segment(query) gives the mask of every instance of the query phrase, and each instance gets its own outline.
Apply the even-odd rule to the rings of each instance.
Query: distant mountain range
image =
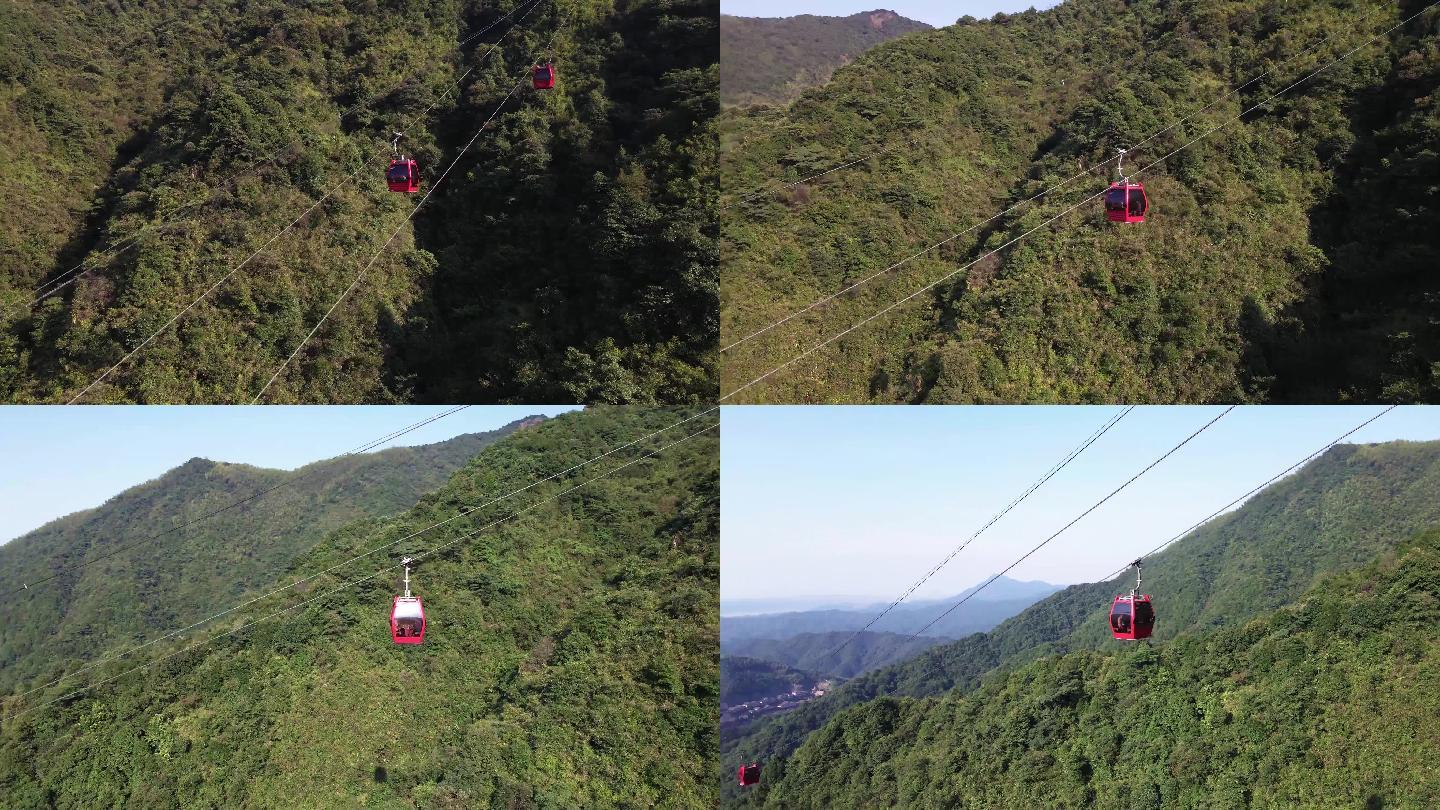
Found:
[[[750,18],[721,15],[721,52],[720,75],[721,102],[727,105],[788,103],[806,89],[827,82],[833,72],[876,44],[916,31],[932,30],[930,25],[903,17],[890,10],[875,10],[842,17],[805,15],[783,18]]]
[[[722,650],[728,644],[750,639],[786,639],[804,633],[824,633],[859,630],[891,602],[868,601],[850,609],[823,609],[752,615],[721,615]],[[925,631],[926,636],[953,638],[987,630],[1039,600],[1061,590],[1062,586],[1036,581],[1024,582],[1002,577],[964,606]],[[912,634],[973,591],[973,587],[959,594],[941,599],[917,600],[901,604],[871,629],[880,632]]]

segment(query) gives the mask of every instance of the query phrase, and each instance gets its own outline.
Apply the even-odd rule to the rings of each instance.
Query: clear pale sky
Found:
[[[988,18],[999,12],[1011,13],[1020,12],[1032,7],[1041,10],[1058,5],[1058,0],[1038,0],[1034,3],[1018,0],[902,0],[898,3],[873,0],[862,2],[827,0],[721,0],[721,10],[723,14],[752,17],[783,17],[807,14],[830,16],[846,16],[859,12],[887,9],[906,17],[924,22],[936,27],[948,26],[966,14],[978,18]]]
[[[345,453],[454,406],[50,406],[4,406],[0,412],[0,503],[0,544],[62,516],[97,505],[128,488],[155,478],[194,457],[287,470]],[[574,406],[476,406],[459,411],[377,448],[431,444],[462,434],[492,430],[531,414],[554,416]]]
[[[893,599],[1117,412],[1116,407],[747,406],[722,409],[722,599],[843,594]],[[1066,584],[1099,580],[1377,413],[1380,408],[1251,406],[1234,411],[1010,573],[1012,578]],[[933,598],[952,595],[998,572],[1219,412],[1219,407],[1140,407],[953,560],[915,596]],[[1394,410],[1346,441],[1440,440],[1440,408],[1410,407]]]

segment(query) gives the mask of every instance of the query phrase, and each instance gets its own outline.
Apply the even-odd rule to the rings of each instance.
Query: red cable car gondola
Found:
[[[745,787],[759,783],[761,766],[755,763],[747,765],[742,765],[738,770],[738,779],[740,787]]]
[[[406,159],[403,155],[391,161],[385,175],[388,187],[391,192],[411,193],[418,192],[420,188],[420,174],[418,163],[412,159]]]
[[[1129,594],[1115,596],[1110,614],[1110,625],[1114,639],[1125,640],[1138,640],[1152,637],[1155,615],[1150,595],[1139,594],[1142,560],[1137,559],[1132,565],[1137,569],[1136,588]]]
[[[1123,173],[1123,156],[1127,150],[1120,150],[1120,157],[1117,169],[1120,173],[1120,180],[1111,184],[1104,196],[1104,205],[1108,222],[1143,223],[1148,209],[1148,198],[1142,183],[1132,182]]]
[[[392,640],[397,644],[421,644],[424,638],[426,623],[421,599],[410,594],[409,578],[411,558],[407,557],[401,561],[405,568],[404,595],[394,597],[391,620]]]
[[[553,89],[555,85],[556,75],[553,63],[548,62],[542,65],[540,64],[535,65],[532,70],[532,80],[533,88],[537,90],[549,89]]]

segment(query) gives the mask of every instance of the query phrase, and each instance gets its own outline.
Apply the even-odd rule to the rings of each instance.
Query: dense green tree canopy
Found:
[[[69,398],[124,357],[239,264],[244,266],[86,396],[86,401],[250,401],[371,260],[379,257],[267,394],[267,401],[698,401],[713,398],[716,320],[716,8],[713,0],[384,0],[231,3],[170,1],[142,6],[70,2],[58,7],[8,4],[0,13],[0,129],[12,146],[18,171],[0,212],[0,397],[23,401]],[[406,220],[421,195],[389,194],[381,181],[393,130],[435,191],[411,223]],[[541,58],[556,61],[560,78],[554,91],[531,91],[527,68]],[[48,283],[57,292],[32,308],[28,302]]]
[[[1427,401],[1436,399],[1440,340],[1437,322],[1440,209],[1440,109],[1432,89],[1440,82],[1440,10],[1431,8],[1407,25],[1376,37],[1428,5],[1421,0],[1378,5],[1339,0],[1298,3],[1275,0],[1069,0],[1057,7],[917,33],[877,46],[786,109],[733,109],[722,118],[722,346],[727,346],[826,296],[880,276],[722,355],[722,392],[727,394],[914,292],[915,297],[736,397],[733,401],[829,402]],[[1097,196],[1113,176],[1116,149],[1143,145],[1125,164],[1148,188],[1153,210],[1144,225],[1106,223]],[[746,192],[808,177],[867,154],[875,157],[817,180],[746,199]],[[1277,99],[1265,99],[1354,49],[1354,54]],[[1019,204],[1082,174],[1034,204]]]
[[[515,500],[480,510],[229,618],[214,633],[319,596],[299,609],[25,715],[13,714],[66,691],[64,685],[24,700],[11,696],[0,707],[0,792],[7,807],[344,806],[459,808],[714,806],[718,792],[710,780],[716,748],[719,541],[718,434],[714,429],[622,468],[678,435],[662,435],[582,471],[536,485]],[[289,569],[312,574],[496,497],[672,424],[693,412],[601,408],[564,415],[488,447],[441,487],[402,514],[354,523],[331,533]],[[423,645],[402,647],[389,639],[388,614],[399,576],[398,555],[428,553],[415,568],[414,589],[424,600],[429,624]],[[82,680],[102,680],[124,672],[124,663],[104,666]],[[609,470],[615,472],[565,495],[563,491]]]
[[[725,105],[789,102],[807,88],[823,84],[835,70],[876,44],[916,31],[930,30],[930,26],[886,10],[877,10],[840,17],[805,14],[782,18],[757,18],[722,15],[720,19],[720,98]]]

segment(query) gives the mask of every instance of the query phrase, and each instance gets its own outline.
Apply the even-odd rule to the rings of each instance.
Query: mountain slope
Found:
[[[856,635],[849,631],[825,633],[802,633],[782,640],[759,638],[726,643],[724,636],[724,621],[722,617],[722,653],[782,664],[795,669],[842,677],[847,679],[879,667],[908,659],[937,644],[944,643],[944,639],[929,637],[912,638],[908,635],[867,631]],[[830,653],[852,636],[856,636],[837,654]]]
[[[720,93],[723,104],[787,103],[810,87],[824,84],[835,70],[876,44],[913,32],[931,30],[928,24],[908,19],[888,10],[875,10],[842,17],[803,15],[781,18],[752,18],[720,15],[721,74]]]
[[[1440,740],[1440,584],[1440,531],[1433,530],[1363,570],[1325,579],[1293,605],[1239,627],[1187,634],[1168,643],[1083,652],[1040,660],[963,697],[878,700],[845,712],[806,742],[768,788],[768,804],[779,807],[978,806],[994,807],[1289,806],[1422,807],[1440,802],[1440,774],[1433,766]]]
[[[784,694],[797,690],[811,690],[819,679],[813,674],[779,663],[738,655],[723,655],[720,660],[720,703],[722,707],[732,704]]]
[[[0,605],[0,694],[29,678],[57,676],[68,661],[90,658],[117,645],[154,637],[157,629],[186,626],[256,589],[274,587],[273,575],[306,554],[331,531],[354,522],[409,509],[488,446],[545,417],[531,417],[490,432],[460,436],[441,443],[335,458],[285,472],[195,458],[159,478],[118,494],[99,507],[63,517],[0,547],[0,592],[21,591]],[[189,527],[154,537],[253,494],[284,484],[281,488]],[[53,573],[60,577],[27,590],[19,589]],[[79,570],[63,570],[87,562]]]
[[[1290,476],[1257,494],[1240,508],[1210,522],[1145,563],[1146,590],[1158,597],[1155,639],[1163,642],[1181,633],[1238,625],[1294,600],[1325,574],[1350,570],[1387,551],[1427,527],[1440,524],[1440,442],[1395,442],[1382,445],[1339,445]],[[1007,670],[1047,655],[1114,645],[1105,620],[1112,597],[1133,583],[1123,575],[1115,581],[1074,586],[1041,601],[989,632],[931,648],[904,663],[866,673],[826,696],[776,720],[762,722],[724,748],[725,764],[761,760],[777,764],[844,708],[885,696],[921,697],[973,690],[988,673]]]
[[[217,289],[87,395],[86,401],[233,402],[252,398],[363,271],[365,276],[266,395],[278,402],[501,401],[688,401],[713,399],[716,268],[714,198],[718,59],[715,0],[459,0],[346,4],[164,0],[137,8],[70,1],[60,14],[39,4],[11,4],[1,11],[7,56],[0,64],[0,133],[23,150],[20,190],[0,205],[0,399],[45,402],[75,395],[213,285]],[[395,129],[406,130],[402,148],[422,164],[426,204],[407,222],[421,195],[390,194],[381,180]],[[556,59],[560,79],[553,91],[534,92],[522,77],[539,58]],[[65,283],[81,261],[89,271],[34,308],[29,305],[43,282]],[[439,186],[436,181],[493,113],[495,117]]]
[[[718,437],[712,430],[563,497],[559,492],[605,470],[536,485],[519,501],[488,508],[325,577],[304,591],[255,607],[252,618],[319,596],[319,601],[247,631],[7,723],[0,741],[0,788],[13,805],[173,807],[176,803],[233,807],[320,806],[518,807],[652,805],[711,806],[717,716]],[[352,525],[329,535],[293,572],[316,572],[373,546],[452,516],[460,509],[535,480],[537,470],[561,469],[677,421],[676,410],[592,409],[560,417],[494,445],[404,515]],[[407,648],[391,643],[386,623],[400,555],[434,550],[530,504],[534,508],[418,563],[413,580],[430,618],[424,645]],[[323,597],[342,583],[384,570],[382,576]],[[643,454],[638,449],[612,457],[609,470]]]
[[[730,392],[912,293],[914,298],[731,400],[793,402],[1434,401],[1440,336],[1434,316],[1440,191],[1432,182],[1440,149],[1440,110],[1431,91],[1440,79],[1437,9],[1371,44],[1365,41],[1427,6],[1414,0],[1383,8],[1340,2],[1071,0],[1054,8],[919,33],[875,47],[787,110],[731,111],[724,119],[723,232],[722,344],[731,344],[830,294],[847,293],[726,353],[721,390]],[[1114,173],[1116,152],[1160,134],[1125,159],[1129,173],[1142,169],[1153,207],[1144,225],[1106,223],[1097,196]],[[1352,49],[1356,54],[1235,123],[1233,118]],[[878,152],[857,166],[741,202],[749,190],[800,179]],[[1002,217],[990,218],[1074,177],[1058,191]],[[885,268],[939,244],[896,269]]]

